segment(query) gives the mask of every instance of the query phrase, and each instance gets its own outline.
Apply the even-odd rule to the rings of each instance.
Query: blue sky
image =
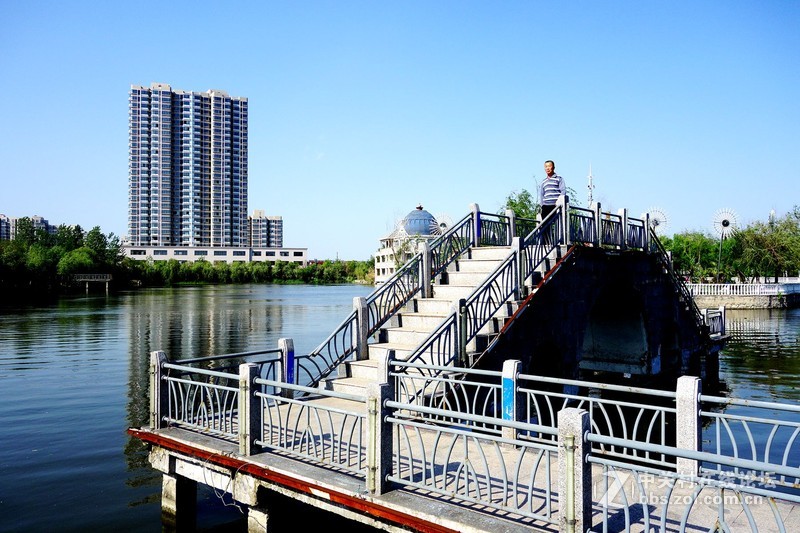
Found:
[[[800,203],[800,1],[589,2],[369,1],[214,3],[57,2],[0,0],[0,77],[6,90],[0,102],[0,212],[13,217],[40,215],[55,223],[79,224],[123,236],[127,231],[127,99],[130,86],[163,82],[183,90],[221,89],[249,99],[249,208],[284,217],[286,246],[307,247],[310,258],[367,259],[398,220],[420,203],[430,212],[457,220],[476,202],[483,211],[497,212],[511,191],[534,190],[548,158],[586,206],[589,164],[594,172],[594,198],[610,211],[626,207],[634,217],[656,206],[668,216],[667,233],[695,230],[712,233],[715,213],[724,208],[734,210],[741,225],[767,218],[771,209],[781,216]]]

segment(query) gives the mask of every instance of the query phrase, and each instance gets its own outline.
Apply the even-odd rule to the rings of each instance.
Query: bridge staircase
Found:
[[[295,382],[312,387],[363,396],[368,383],[386,382],[387,376],[378,376],[386,356],[408,364],[403,373],[416,372],[411,365],[418,363],[444,370],[471,367],[504,327],[508,330],[515,312],[522,303],[527,302],[543,281],[552,279],[562,259],[577,245],[616,254],[629,249],[655,255],[668,273],[682,303],[693,316],[700,331],[707,331],[704,321],[683,284],[674,274],[669,258],[652,231],[646,214],[639,219],[628,216],[624,209],[617,214],[603,213],[598,203],[587,209],[569,205],[567,196],[562,196],[555,209],[542,222],[518,220],[509,212],[504,215],[480,212],[475,204],[471,213],[431,243],[423,243],[421,251],[372,294],[354,305],[353,313],[313,353],[298,358]]]
[[[325,389],[354,394],[363,395],[368,384],[378,382],[378,364],[391,352],[395,360],[407,361],[421,345],[456,311],[460,301],[472,294],[512,253],[511,246],[491,246],[487,247],[473,247],[451,263],[432,285],[432,296],[427,298],[415,297],[396,312],[377,333],[374,340],[369,345],[367,359],[353,359],[345,361],[337,374],[320,383]],[[489,344],[516,309],[519,301],[509,297],[499,308],[467,347],[467,359],[472,360]],[[443,354],[435,353],[433,359],[441,359]]]

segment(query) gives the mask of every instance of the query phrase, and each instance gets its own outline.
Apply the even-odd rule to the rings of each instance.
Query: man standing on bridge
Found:
[[[546,218],[554,209],[559,196],[566,193],[565,183],[562,177],[555,173],[555,163],[551,160],[547,160],[544,164],[544,169],[546,173],[546,177],[541,184],[539,193],[540,199],[542,219]]]

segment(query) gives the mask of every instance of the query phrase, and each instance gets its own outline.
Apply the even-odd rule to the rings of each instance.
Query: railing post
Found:
[[[513,237],[511,244],[511,248],[516,257],[517,262],[515,276],[516,274],[516,299],[519,300],[524,299],[528,293],[527,288],[525,285],[526,278],[525,273],[525,263],[523,255],[523,239],[520,237]]]
[[[650,244],[650,217],[649,213],[643,213],[642,218],[644,223],[644,227],[643,244],[644,252],[648,254],[652,252]]]
[[[701,391],[701,381],[698,377],[682,376],[677,379],[676,402],[676,448],[694,451],[700,451],[701,431],[699,408],[699,398]],[[676,466],[678,474],[684,476],[697,476],[699,465],[697,460],[678,457]]]
[[[456,345],[456,364],[463,367],[467,366],[466,342],[467,334],[467,322],[466,299],[463,298],[454,303],[456,316],[456,333],[455,337]]]
[[[501,391],[502,395],[502,419],[517,422],[521,415],[521,406],[519,396],[517,392],[517,379],[522,363],[518,360],[507,360],[503,362],[502,373],[502,387]],[[517,439],[517,429],[510,427],[503,427],[503,438],[512,439]]]
[[[627,208],[620,208],[618,211],[621,221],[621,237],[620,250],[626,250],[628,247],[627,239],[628,233],[628,213]]]
[[[367,433],[368,437],[366,482],[368,491],[372,494],[381,495],[391,490],[391,483],[387,479],[392,472],[393,454],[392,424],[386,420],[392,414],[392,410],[386,406],[386,401],[395,399],[394,384],[389,375],[390,367],[394,357],[394,351],[390,350],[385,358],[382,358],[378,365],[378,382],[368,384],[367,389]]]
[[[353,337],[352,341],[356,348],[356,360],[365,360],[369,358],[369,349],[368,340],[369,322],[368,307],[366,298],[362,297],[353,297],[353,307],[356,312],[356,327],[353,331]]]
[[[421,294],[422,298],[428,298],[432,297],[432,281],[431,277],[432,269],[432,253],[428,241],[422,241],[419,246],[419,250],[421,254],[420,271]]]
[[[248,456],[259,452],[260,448],[255,442],[261,436],[262,418],[261,400],[256,395],[257,388],[254,381],[258,376],[259,365],[255,363],[244,363],[239,366],[239,395],[238,399],[239,421],[238,431],[239,443],[239,454]]]
[[[587,459],[590,447],[583,437],[590,431],[589,413],[585,410],[574,408],[565,408],[557,413],[558,434],[558,490],[562,504],[559,514],[559,531],[578,532],[588,531],[592,523],[592,498],[591,491],[592,471]]]
[[[593,246],[598,247],[600,246],[602,241],[601,237],[602,209],[600,202],[593,202],[590,208],[592,209],[594,222],[594,231]]]
[[[473,241],[472,245],[477,248],[480,244],[481,232],[480,209],[477,203],[470,204],[470,209],[472,214],[473,232]]]
[[[570,228],[569,223],[569,199],[567,195],[560,195],[556,205],[561,207],[562,222],[561,220],[563,235],[563,240],[562,245],[569,246],[571,242]]]
[[[508,234],[509,238],[509,244],[513,243],[513,238],[517,237],[516,232],[516,215],[514,211],[510,209],[506,209],[505,214],[509,220],[509,230]]]
[[[726,310],[724,305],[719,307],[721,324],[721,335],[725,336],[726,330]]]
[[[161,351],[153,351],[150,355],[150,429],[159,429],[163,427],[163,419],[166,415],[168,410],[168,384],[163,381],[163,372],[162,365],[168,361],[165,352]]]
[[[295,384],[295,378],[296,365],[293,341],[291,338],[279,338],[279,347],[281,351],[281,372],[280,379],[283,383],[290,384]],[[281,392],[281,396],[291,398],[293,395],[293,391],[285,387]]]

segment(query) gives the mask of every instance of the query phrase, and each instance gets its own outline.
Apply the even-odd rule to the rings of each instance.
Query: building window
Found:
[[[265,252],[265,255],[270,257],[274,257],[275,256],[275,252],[273,251],[269,251]]]
[[[131,255],[136,256],[142,256],[146,254],[146,251],[144,250],[131,250]]]
[[[214,256],[227,256],[227,251],[225,250],[215,250],[214,252]]]
[[[234,250],[233,252],[233,256],[245,256],[246,254],[246,252],[242,250]]]
[[[186,250],[175,250],[174,253],[174,255],[179,256],[184,256],[188,255],[188,251]]]
[[[205,256],[209,253],[205,250],[195,250],[194,253],[195,256]]]
[[[280,254],[281,257],[287,257],[289,256],[289,252],[287,251],[281,251]]]
[[[294,252],[293,253],[294,257],[302,257],[303,253],[304,252],[296,251]]]
[[[167,254],[167,250],[154,250],[153,253],[154,256],[166,256]]]
[[[262,254],[262,252],[260,251],[253,251],[252,254],[253,256],[260,257]]]

